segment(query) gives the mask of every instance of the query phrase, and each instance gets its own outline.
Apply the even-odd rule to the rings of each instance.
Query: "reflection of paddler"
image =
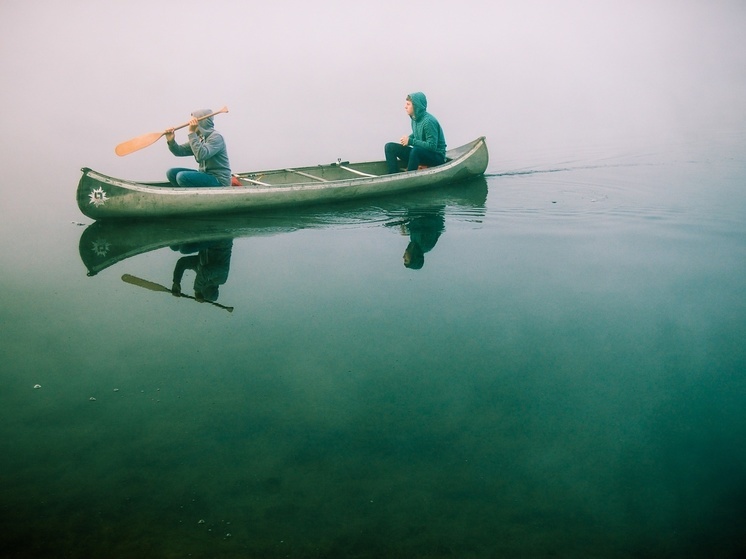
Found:
[[[195,299],[213,302],[217,300],[219,295],[219,286],[225,283],[228,278],[232,248],[232,239],[218,241],[199,243],[190,243],[173,247],[171,248],[184,254],[198,253],[190,256],[184,256],[177,261],[173,275],[172,293],[177,296],[181,294],[181,281],[186,270],[194,270],[196,274],[194,285]]]
[[[404,234],[409,233],[410,238],[410,242],[405,251],[403,256],[404,264],[407,268],[414,269],[419,269],[423,267],[424,263],[424,254],[432,249],[436,243],[444,229],[445,219],[441,212],[425,214],[415,217],[403,226]]]

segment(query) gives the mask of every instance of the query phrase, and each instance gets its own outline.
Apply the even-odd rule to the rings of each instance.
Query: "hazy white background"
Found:
[[[175,162],[163,142],[124,158],[115,157],[113,146],[132,137],[186,122],[192,109],[229,107],[230,114],[218,116],[216,126],[226,137],[234,171],[282,166],[382,158],[382,144],[409,131],[402,104],[408,92],[420,90],[428,94],[430,110],[441,122],[452,148],[483,134],[488,137],[492,172],[540,164],[594,150],[625,150],[725,130],[743,129],[746,124],[746,3],[742,0],[541,0],[379,1],[305,0],[251,1],[133,0],[104,2],[91,0],[0,0],[0,102],[3,114],[2,164],[6,191],[24,180],[37,191],[51,188],[74,207],[74,191],[81,165],[126,178],[157,179]]]

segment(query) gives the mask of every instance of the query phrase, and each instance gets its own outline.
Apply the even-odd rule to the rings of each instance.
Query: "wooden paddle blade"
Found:
[[[154,291],[171,293],[171,290],[166,287],[156,283],[133,276],[129,274],[124,274],[121,279],[125,282]]]
[[[115,153],[119,156],[124,156],[149,146],[153,144],[165,134],[165,132],[154,132],[152,133],[146,134],[119,144],[115,149]]]

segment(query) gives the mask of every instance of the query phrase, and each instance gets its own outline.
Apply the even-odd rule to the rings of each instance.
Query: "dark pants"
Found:
[[[442,155],[432,150],[425,148],[407,146],[403,146],[398,143],[390,142],[385,145],[385,155],[389,173],[396,173],[399,169],[399,160],[405,163],[408,171],[416,170],[420,165],[435,166],[443,164],[446,161]]]
[[[190,187],[220,186],[219,180],[212,175],[191,169],[183,168],[172,168],[167,171],[167,177],[171,185],[175,186]]]

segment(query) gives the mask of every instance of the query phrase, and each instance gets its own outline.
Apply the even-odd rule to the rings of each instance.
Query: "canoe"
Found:
[[[436,189],[407,193],[371,204],[364,201],[338,202],[330,205],[320,204],[312,207],[284,208],[266,211],[253,215],[215,215],[133,220],[97,220],[85,228],[79,240],[79,254],[89,276],[93,276],[115,264],[136,256],[157,250],[190,244],[195,245],[231,239],[265,237],[311,229],[323,229],[331,227],[370,227],[382,226],[398,231],[400,226],[416,216],[442,214],[450,221],[480,222],[484,216],[488,188],[485,177],[478,177]]]
[[[111,177],[84,167],[77,191],[77,202],[82,213],[93,219],[140,218],[245,212],[261,209],[324,203],[393,194],[445,185],[484,174],[488,164],[488,153],[485,138],[481,137],[471,142],[448,151],[446,162],[442,165],[409,172],[386,174],[386,161],[355,163],[339,161],[326,165],[249,172],[234,174],[239,186],[199,188],[174,187],[165,182],[155,183],[142,183]]]

